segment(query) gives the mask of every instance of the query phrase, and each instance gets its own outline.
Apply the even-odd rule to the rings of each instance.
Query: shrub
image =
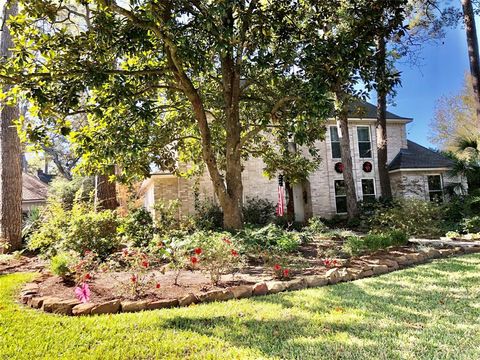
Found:
[[[117,235],[118,219],[115,211],[107,210],[96,212],[84,206],[75,205],[71,212],[71,218],[68,224],[68,228],[66,236],[61,245],[63,249],[76,251],[77,253],[82,254],[86,251],[93,251],[102,259],[104,259],[119,247],[119,238]]]
[[[369,224],[373,232],[383,233],[386,230],[401,230],[409,236],[413,235],[417,236],[434,237],[442,235],[444,232],[442,228],[443,224],[442,220],[443,214],[441,206],[435,203],[421,200],[411,199],[403,199],[395,201],[392,207],[380,207],[369,220]]]
[[[270,224],[261,228],[247,228],[245,229],[237,235],[241,240],[243,245],[248,252],[256,251],[264,249],[270,249],[282,252],[292,252],[298,249],[299,246],[302,242],[302,237],[300,233],[295,231],[286,231],[273,224]]]
[[[75,202],[89,202],[93,196],[95,185],[93,177],[88,177],[76,176],[71,181],[58,177],[53,180],[49,188],[49,197],[53,200],[59,202],[67,209],[71,209]]]
[[[203,202],[197,202],[195,205],[195,215],[193,218],[196,227],[200,229],[207,230],[215,230],[223,228],[223,212],[221,208],[216,204],[211,201],[207,201]]]
[[[473,217],[466,218],[461,222],[462,230],[467,233],[476,233],[480,232],[480,216],[471,216]]]
[[[243,208],[243,212],[244,222],[249,224],[256,225],[264,226],[273,221],[275,214],[275,210],[276,208],[274,204],[268,200],[256,197],[252,198],[248,198]]]
[[[180,227],[179,208],[180,204],[179,200],[172,200],[170,201],[160,201],[156,202],[154,206],[155,214],[155,224],[157,228],[160,233],[165,234],[173,230],[179,229]]]
[[[343,246],[343,251],[348,254],[355,256],[367,251],[374,251],[386,248],[390,246],[401,245],[407,243],[408,239],[407,235],[402,231],[398,230],[394,230],[389,232],[383,233],[370,233],[363,237],[355,236],[351,236],[347,238]]]
[[[123,237],[126,241],[131,242],[134,247],[145,247],[149,245],[153,238],[155,232],[155,228],[153,223],[153,219],[149,211],[143,208],[139,208],[132,211],[120,221],[120,225],[118,229],[119,235]]]
[[[322,220],[321,218],[317,217],[313,217],[308,220],[307,226],[304,230],[314,235],[320,234],[329,231],[329,229]]]
[[[27,243],[32,235],[37,232],[41,224],[41,212],[39,208],[35,207],[29,211],[27,217],[23,220],[22,227],[22,241]]]
[[[52,273],[59,276],[63,278],[67,278],[72,275],[72,271],[70,267],[72,264],[72,257],[68,253],[62,252],[52,257],[50,261],[50,269]]]

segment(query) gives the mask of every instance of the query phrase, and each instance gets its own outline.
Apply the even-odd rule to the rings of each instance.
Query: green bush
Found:
[[[299,246],[302,242],[302,237],[300,233],[295,231],[287,231],[273,224],[270,224],[261,228],[247,228],[235,236],[241,240],[241,241],[246,250],[250,252],[259,250],[270,249],[276,250],[282,252],[292,252],[298,249]]]
[[[95,252],[101,259],[104,259],[119,247],[120,242],[117,233],[117,228],[119,224],[118,218],[115,211],[107,210],[96,212],[80,206],[74,206],[68,226],[66,236],[60,247],[66,250],[72,250],[82,255],[87,250]]]
[[[467,233],[479,233],[480,231],[480,216],[471,216],[473,217],[466,218],[461,222],[462,230]]]
[[[22,241],[27,243],[32,235],[37,232],[41,224],[41,212],[39,208],[35,207],[30,210],[27,215],[24,219],[22,223]]]
[[[328,226],[324,223],[320,217],[311,217],[308,221],[307,225],[304,230],[311,233],[311,234],[315,235],[323,233],[330,231],[329,230]]]
[[[368,222],[370,227],[373,232],[381,233],[387,230],[401,230],[409,236],[434,237],[440,236],[444,234],[443,219],[443,211],[440,205],[432,202],[414,199],[399,199],[394,202],[391,207],[382,207],[378,208],[373,216],[369,218]]]
[[[244,222],[248,224],[264,226],[273,221],[275,214],[275,204],[274,204],[268,200],[256,197],[254,198],[248,198],[243,208],[243,212]]]
[[[131,243],[135,247],[145,247],[149,245],[152,240],[155,233],[155,228],[153,223],[153,219],[149,211],[143,208],[139,208],[132,211],[120,221],[120,225],[118,229],[119,235],[123,237],[123,239]]]
[[[73,261],[72,257],[69,253],[62,252],[52,257],[50,261],[50,269],[52,273],[59,276],[63,278],[69,277],[72,273],[71,268]]]
[[[88,202],[92,200],[95,187],[94,177],[90,177],[76,176],[70,181],[60,177],[54,178],[49,188],[49,199],[59,202],[67,209],[71,209],[75,202]]]
[[[210,230],[217,230],[223,228],[223,212],[221,208],[216,204],[211,201],[207,201],[203,202],[196,202],[195,207],[195,214],[193,218],[194,223],[197,229]]]
[[[406,233],[400,230],[394,230],[389,232],[383,233],[370,233],[363,237],[357,236],[351,236],[347,238],[343,246],[343,251],[348,254],[354,256],[369,251],[374,251],[387,248],[387,247],[394,246],[403,245],[407,243],[408,239]]]
[[[160,233],[165,234],[171,231],[180,229],[180,223],[179,210],[180,204],[179,200],[172,200],[170,201],[160,201],[156,202],[154,206],[155,214],[155,223],[156,227]]]

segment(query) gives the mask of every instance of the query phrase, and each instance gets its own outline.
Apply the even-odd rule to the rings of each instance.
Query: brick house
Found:
[[[444,190],[447,186],[461,184],[466,189],[466,178],[452,177],[447,173],[452,166],[452,162],[440,154],[407,140],[406,125],[414,120],[387,112],[388,157],[389,169],[393,195],[397,197],[408,197],[431,200],[444,198]],[[303,221],[313,215],[329,218],[337,214],[346,214],[346,202],[340,154],[339,132],[335,119],[329,119],[326,125],[326,141],[318,141],[317,146],[321,153],[322,160],[316,171],[310,174],[305,182],[288,187],[284,194],[297,221]],[[376,107],[368,103],[359,103],[351,108],[349,119],[349,131],[356,191],[359,200],[367,201],[381,196],[377,166],[376,141]],[[144,206],[151,209],[157,200],[180,200],[180,213],[192,214],[196,200],[215,199],[213,188],[207,172],[197,180],[180,178],[172,174],[155,172],[143,183]],[[264,164],[260,158],[252,158],[244,163],[243,180],[245,199],[255,197],[267,199],[276,204],[278,200],[278,178],[270,179],[262,175]]]

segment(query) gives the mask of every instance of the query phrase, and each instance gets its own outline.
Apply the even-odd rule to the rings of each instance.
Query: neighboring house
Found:
[[[460,184],[466,189],[466,179],[449,176],[448,171],[452,165],[451,161],[440,154],[407,140],[406,126],[413,119],[399,116],[387,111],[388,161],[393,195],[397,197],[413,197],[426,200],[443,199],[445,186],[452,184]],[[327,123],[326,140],[316,142],[322,158],[318,168],[301,184],[286,187],[285,195],[288,211],[295,214],[295,220],[303,221],[313,215],[329,218],[337,214],[346,214],[346,198],[342,170],[339,136],[339,132],[335,119],[330,119]],[[359,200],[367,201],[381,196],[380,191],[376,146],[376,107],[368,103],[360,103],[352,107],[349,116],[349,131],[356,191]],[[172,174],[155,172],[143,185],[145,207],[153,210],[153,204],[159,200],[180,200],[180,213],[185,214],[193,213],[195,201],[216,198],[207,172],[197,180],[180,178]],[[244,163],[243,180],[245,199],[258,197],[278,203],[278,178],[269,179],[262,175],[264,164],[260,158],[252,158]]]
[[[47,198],[48,189],[48,185],[37,177],[22,171],[22,212],[27,213],[34,208],[42,206],[46,204]]]

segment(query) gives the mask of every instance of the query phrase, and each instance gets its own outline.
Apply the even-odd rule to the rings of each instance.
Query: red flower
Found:
[[[277,271],[281,270],[281,266],[279,264],[275,264],[274,266],[274,270]]]
[[[284,269],[283,274],[284,277],[288,277],[289,275],[289,269]]]
[[[202,253],[202,249],[201,248],[197,248],[194,250],[195,254],[200,255]]]
[[[129,254],[128,249],[124,249],[123,251],[123,255],[126,256],[130,255]]]
[[[86,274],[85,275],[85,280],[89,280],[93,277],[88,273]]]
[[[130,280],[131,280],[132,283],[134,283],[138,280],[137,279],[135,275],[132,275]]]
[[[149,262],[147,261],[142,261],[142,264],[141,265],[146,268],[150,267],[149,266]]]
[[[230,240],[226,237],[222,239],[224,242],[230,245],[232,244]]]
[[[156,287],[158,290],[161,286],[160,283],[156,283]]]
[[[232,256],[236,257],[237,256],[239,255],[237,251],[233,249],[231,251]]]
[[[192,264],[196,264],[198,262],[198,258],[193,256],[193,257],[190,258],[190,260]]]
[[[329,267],[331,265],[331,261],[329,259],[325,259],[323,262],[323,264],[327,267]]]

